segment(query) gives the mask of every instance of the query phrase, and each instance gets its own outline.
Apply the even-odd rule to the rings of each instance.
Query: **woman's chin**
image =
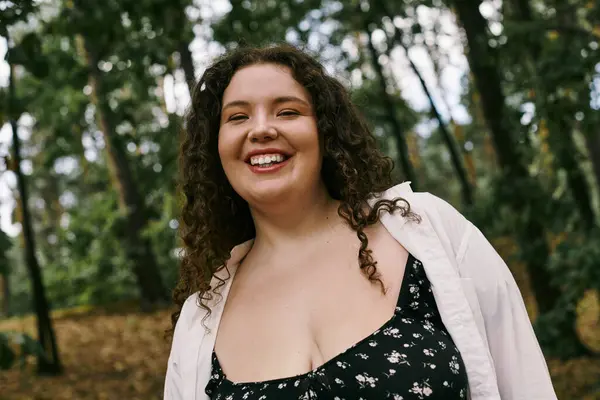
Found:
[[[274,203],[288,202],[293,194],[292,186],[286,182],[261,182],[260,184],[256,185],[247,192],[247,200],[250,205],[256,205],[257,207],[261,207],[261,205],[273,204]]]

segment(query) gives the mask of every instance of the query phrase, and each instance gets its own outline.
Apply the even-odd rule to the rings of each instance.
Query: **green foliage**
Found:
[[[16,356],[13,350],[10,345],[8,336],[4,333],[0,333],[0,370],[5,370],[11,368],[15,362]]]
[[[600,290],[600,244],[600,231],[596,230],[589,234],[583,235],[579,232],[564,233],[555,240],[560,241],[552,255],[549,268],[552,273],[555,283],[562,288],[562,296],[559,300],[557,307],[549,313],[541,315],[536,323],[536,328],[540,342],[548,353],[563,358],[568,358],[572,356],[579,344],[575,342],[570,337],[565,338],[564,332],[573,322],[572,316],[576,314],[577,305],[586,291],[591,289]]]
[[[38,35],[32,32],[25,35],[21,40],[18,46],[13,48],[7,53],[6,60],[9,64],[26,66],[33,76],[39,79],[43,79],[47,77],[49,73],[49,66],[44,57],[40,57],[42,54],[42,42]]]
[[[25,365],[26,361],[28,357],[42,355],[44,354],[43,349],[38,341],[26,334],[17,332],[0,332],[0,370],[7,370],[13,367],[17,361],[22,369]],[[15,352],[14,347],[18,347],[18,354]]]
[[[330,2],[319,0],[308,0],[300,2],[292,1],[269,1],[255,0],[249,1],[236,0],[231,1],[232,9],[228,14],[212,27],[214,40],[223,44],[228,47],[238,44],[255,45],[262,45],[272,42],[283,42],[289,35],[296,36],[298,43],[307,43],[310,29],[316,25],[322,18],[325,5]]]

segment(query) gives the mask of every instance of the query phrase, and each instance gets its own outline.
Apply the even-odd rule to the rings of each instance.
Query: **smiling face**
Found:
[[[288,198],[296,198],[312,194],[318,190],[322,190],[320,174],[322,162],[316,119],[309,94],[292,76],[287,67],[271,64],[258,64],[242,68],[235,73],[223,95],[218,144],[219,154],[224,171],[234,190],[251,205],[282,201]]]

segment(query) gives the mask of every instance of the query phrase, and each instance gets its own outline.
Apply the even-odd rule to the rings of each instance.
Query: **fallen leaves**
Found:
[[[164,337],[164,331],[169,327],[169,311],[163,310],[148,314],[134,314],[129,309],[127,313],[103,313],[97,309],[92,312],[72,313],[54,319],[61,359],[65,367],[65,375],[57,377],[39,377],[35,375],[34,360],[30,360],[25,370],[15,369],[0,373],[1,400],[118,399],[137,399],[142,400],[161,399],[166,365],[170,344]],[[16,330],[35,334],[35,326],[32,317],[22,320],[16,319],[0,322],[0,330]]]

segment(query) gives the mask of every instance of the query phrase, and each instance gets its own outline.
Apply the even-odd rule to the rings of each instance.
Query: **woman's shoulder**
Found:
[[[413,211],[422,217],[425,215],[430,218],[442,220],[440,221],[453,224],[465,224],[467,221],[463,215],[453,206],[445,200],[429,192],[414,192],[411,187],[409,180],[391,187],[383,192],[374,194],[370,202],[372,204],[381,199],[392,200],[401,198],[407,201]]]
[[[177,323],[177,327],[179,331],[188,331],[189,327],[193,325],[193,320],[197,313],[201,308],[199,304],[199,292],[195,292],[187,297],[187,298],[183,304],[180,313]]]

